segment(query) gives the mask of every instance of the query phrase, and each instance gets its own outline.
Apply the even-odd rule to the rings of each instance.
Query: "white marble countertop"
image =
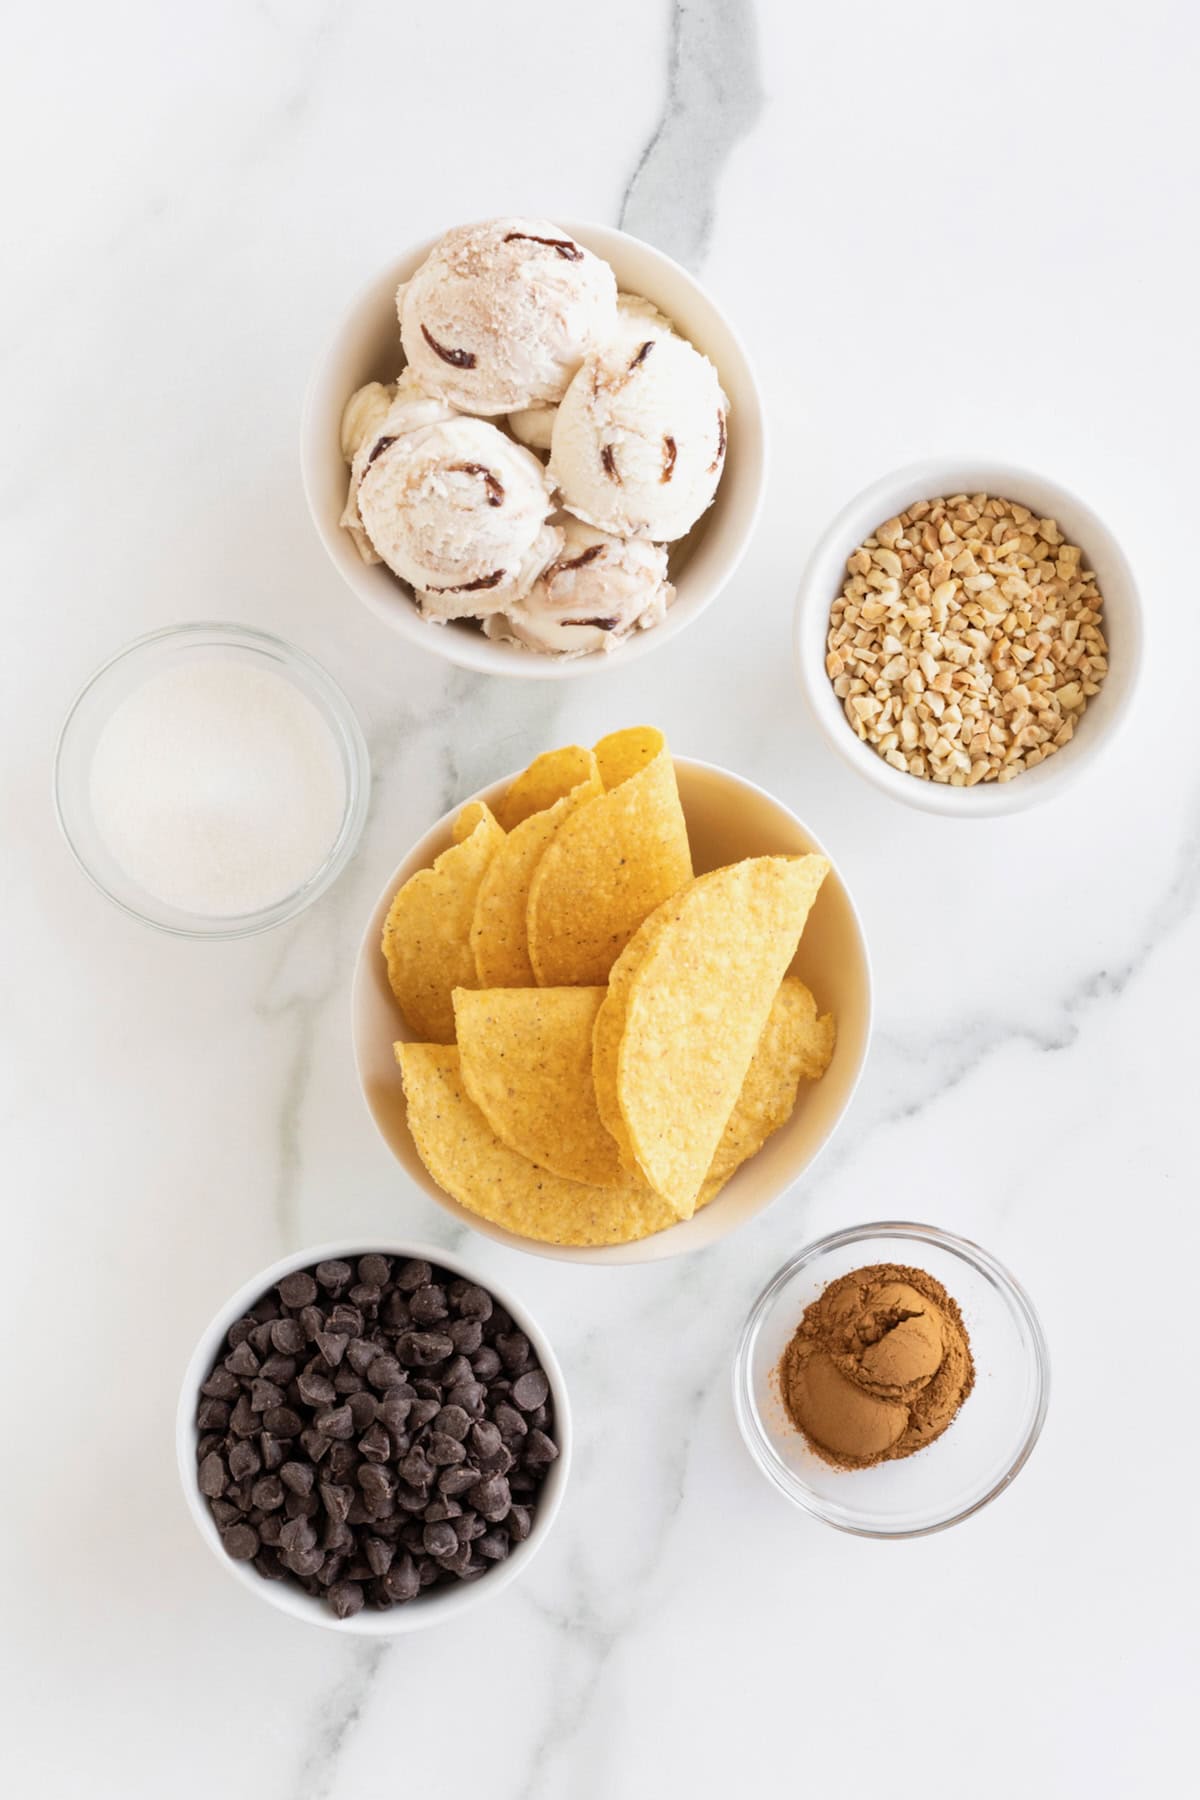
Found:
[[[1200,759],[1181,706],[1200,645],[1192,550],[1197,470],[1195,16],[1165,0],[1130,9],[1028,0],[1004,8],[630,0],[594,5],[215,3],[66,5],[9,22],[3,121],[11,221],[2,313],[8,436],[1,493],[10,636],[4,661],[6,1297],[2,1780],[12,1796],[354,1800],[409,1792],[506,1800],[869,1791],[930,1799],[1170,1793],[1186,1784],[1195,1678],[1195,1155]],[[700,1257],[630,1271],[571,1269],[472,1240],[480,1267],[519,1288],[557,1343],[575,1399],[580,1454],[563,1518],[528,1578],[464,1624],[380,1649],[292,1624],[223,1580],[184,1513],[172,1457],[175,1386],[197,1331],[236,1284],[288,1247],[359,1232],[453,1240],[449,1220],[401,1176],[365,1117],[348,1049],[348,974],[364,913],[401,852],[452,800],[552,745],[649,718],[683,751],[727,764],[777,792],[830,844],[862,907],[877,969],[878,1035],[854,1109],[818,1170],[739,1236]],[[775,435],[765,522],[734,586],[668,654],[576,684],[490,682],[408,654],[339,585],[306,518],[295,451],[304,382],[340,304],[401,246],[462,218],[524,209],[625,224],[694,266],[740,323],[761,372]],[[940,821],[888,803],[830,755],[806,715],[789,665],[789,612],[803,557],[834,509],[880,471],[958,446],[1034,464],[1086,496],[1121,536],[1142,582],[1151,630],[1146,684],[1124,741],[1059,804],[982,827]],[[128,921],[83,883],[58,837],[48,798],[53,739],[73,689],[111,650],[150,627],[229,616],[294,638],[345,684],[369,732],[377,785],[361,854],[331,894],[296,925],[239,945],[181,944]],[[911,1544],[858,1542],[796,1515],[751,1466],[731,1417],[729,1353],[751,1297],[787,1255],[821,1231],[888,1214],[924,1218],[979,1238],[1023,1278],[1045,1318],[1056,1382],[1043,1442],[1012,1491],[959,1529]]]

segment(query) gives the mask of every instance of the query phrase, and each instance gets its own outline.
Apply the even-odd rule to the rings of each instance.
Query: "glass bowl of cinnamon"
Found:
[[[733,1371],[734,1405],[742,1435],[759,1469],[794,1505],[842,1530],[866,1537],[916,1537],[944,1529],[971,1516],[1008,1487],[1028,1460],[1040,1433],[1049,1400],[1049,1359],[1044,1335],[1032,1302],[1009,1271],[979,1245],[929,1225],[881,1221],[834,1233],[805,1248],[774,1276],[753,1305],[738,1342]]]

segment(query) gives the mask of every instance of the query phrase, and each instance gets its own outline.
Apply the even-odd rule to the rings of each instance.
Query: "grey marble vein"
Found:
[[[312,1740],[294,1783],[289,1789],[289,1800],[325,1800],[332,1793],[337,1776],[340,1755],[354,1729],[360,1721],[370,1693],[391,1646],[386,1643],[355,1643],[351,1654],[349,1671],[330,1695],[314,1723]]]
[[[671,1408],[676,1419],[688,1421],[669,1444],[660,1445],[663,1505],[639,1572],[613,1586],[607,1567],[591,1571],[576,1547],[569,1556],[564,1604],[553,1607],[526,1592],[523,1600],[554,1633],[562,1653],[554,1658],[555,1681],[546,1698],[530,1758],[511,1786],[512,1800],[553,1800],[569,1786],[575,1800],[585,1800],[590,1791],[602,1797],[612,1790],[604,1767],[593,1767],[586,1775],[573,1753],[601,1701],[600,1686],[611,1661],[656,1606],[656,1578],[684,1501],[697,1424],[726,1374],[725,1345],[718,1323],[711,1341],[703,1350],[694,1341],[690,1350],[692,1361],[704,1364],[704,1378],[692,1381]],[[694,1313],[694,1298],[689,1283],[677,1279],[658,1291],[648,1310],[660,1324],[665,1309],[679,1307],[681,1331]],[[605,1361],[602,1354],[588,1372],[594,1386]],[[590,1334],[600,1352],[603,1333]]]
[[[818,1180],[850,1166],[866,1142],[883,1128],[912,1120],[973,1077],[990,1059],[1011,1045],[1023,1045],[1039,1053],[1059,1053],[1071,1049],[1079,1040],[1092,1013],[1107,1001],[1120,1001],[1163,946],[1200,915],[1200,791],[1195,795],[1171,876],[1144,917],[1124,955],[1076,978],[1060,995],[1050,1000],[1047,1023],[991,1016],[960,1019],[929,1035],[878,1034],[872,1058],[872,1082],[878,1096],[873,1107],[857,1103],[856,1130],[842,1133],[822,1159]],[[878,1064],[888,1058],[890,1081],[885,1088]]]
[[[274,1214],[281,1245],[288,1248],[301,1241],[297,1204],[303,1173],[302,1129],[314,1062],[314,1048],[325,1012],[343,989],[345,951],[327,902],[285,930],[261,994],[253,1003],[253,1015],[287,1034],[278,1060],[282,1071],[276,1106]]]
[[[619,226],[651,242],[693,271],[702,264],[712,235],[718,177],[734,145],[751,130],[763,107],[755,16],[751,0],[674,0],[671,17],[667,93],[662,116],[624,192]]]

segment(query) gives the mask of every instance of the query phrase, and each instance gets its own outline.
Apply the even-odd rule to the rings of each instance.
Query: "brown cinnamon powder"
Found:
[[[975,1373],[967,1332],[958,1306],[939,1281],[920,1268],[881,1263],[856,1270],[832,1282],[807,1309],[777,1368],[780,1390],[789,1417],[823,1461],[851,1470],[905,1457],[933,1442],[951,1423],[974,1385]]]

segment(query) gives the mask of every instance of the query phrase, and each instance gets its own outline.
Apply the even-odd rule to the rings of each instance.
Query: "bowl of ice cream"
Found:
[[[834,866],[824,879],[789,972],[810,988],[821,1014],[831,1014],[837,1029],[833,1053],[819,1080],[805,1083],[786,1119],[713,1198],[682,1222],[658,1224],[629,1241],[570,1242],[562,1235],[540,1238],[505,1226],[499,1215],[456,1200],[428,1166],[415,1140],[396,1045],[418,1045],[425,1034],[410,1027],[392,989],[381,942],[396,893],[454,844],[456,822],[475,800],[500,811],[512,777],[472,795],[429,829],[389,877],[366,923],[353,978],[351,1032],[359,1081],[373,1122],[404,1174],[457,1222],[514,1249],[569,1262],[608,1266],[659,1261],[717,1242],[792,1189],[799,1201],[804,1189],[794,1187],[834,1135],[850,1104],[865,1061],[871,1024],[871,972],[856,906]],[[822,847],[808,826],[780,802],[744,778],[704,763],[676,756],[673,767],[697,876],[749,857],[822,855]],[[477,1153],[464,1130],[449,1146],[446,1154],[463,1166]],[[568,1183],[565,1202],[587,1216],[596,1199],[582,1186],[575,1201]]]
[[[772,1277],[750,1310],[733,1361],[733,1398],[740,1431],[757,1466],[773,1486],[802,1511],[853,1535],[887,1538],[923,1536],[963,1521],[1007,1489],[1032,1454],[1044,1422],[1049,1396],[1049,1358],[1043,1331],[1028,1295],[1004,1266],[980,1245],[931,1226],[888,1221],[845,1229],[809,1245]]]
[[[345,582],[381,621],[410,644],[480,672],[551,680],[625,664],[682,632],[727,586],[751,538],[765,486],[766,430],[757,384],[738,334],[713,300],[688,273],[656,249],[613,228],[511,219],[463,228],[411,248],[377,276],[349,307],[311,381],[302,426],[300,462],[317,535]]]

